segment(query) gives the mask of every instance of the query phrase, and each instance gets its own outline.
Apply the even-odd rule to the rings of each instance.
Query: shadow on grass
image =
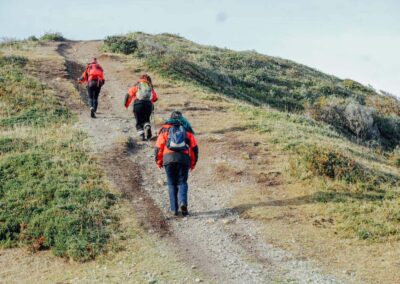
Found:
[[[384,199],[389,200],[398,198],[399,194],[388,194],[384,190],[367,193],[336,192],[320,191],[310,195],[280,200],[273,200],[262,202],[244,204],[232,207],[202,212],[194,212],[190,215],[196,218],[209,218],[222,219],[237,214],[241,214],[249,210],[261,207],[275,207],[279,206],[283,207],[288,206],[298,206],[310,204],[325,203],[344,203],[357,201],[370,202],[383,201]]]

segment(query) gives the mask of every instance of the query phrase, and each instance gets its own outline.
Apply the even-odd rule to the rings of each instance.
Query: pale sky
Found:
[[[0,0],[0,37],[14,37],[19,39],[34,35],[39,36],[48,31],[59,31],[66,37],[72,39],[101,39],[108,35],[121,34],[132,31],[141,31],[149,33],[175,33],[199,43],[240,50],[255,50],[261,53],[289,59],[337,76],[341,78],[350,78],[400,96],[400,55],[400,0],[394,0],[233,0],[97,0],[93,1],[69,0]]]

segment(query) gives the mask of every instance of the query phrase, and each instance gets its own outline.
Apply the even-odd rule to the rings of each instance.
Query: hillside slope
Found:
[[[124,36],[110,37],[106,38],[104,49],[110,51],[128,53],[132,54],[139,58],[145,58],[149,68],[169,77],[183,81],[190,81],[233,98],[237,98],[257,105],[264,104],[280,110],[307,114],[317,120],[326,122],[350,138],[360,141],[374,141],[386,147],[394,148],[400,141],[399,131],[400,127],[400,103],[396,98],[378,93],[374,90],[350,79],[343,80],[289,60],[263,55],[253,51],[246,51],[240,52],[209,46],[200,45],[175,35],[167,34],[152,35],[141,33],[135,33]]]
[[[310,108],[286,108],[295,112],[285,112],[244,102],[254,94],[244,90],[240,100],[231,100],[228,92],[213,88],[194,79],[191,71],[176,75],[190,65],[187,61],[174,72],[169,72],[168,54],[159,52],[151,35],[136,34],[145,38],[144,42],[123,37],[118,39],[125,42],[121,50],[119,40],[112,49],[109,41],[97,41],[42,43],[37,46],[25,41],[19,48],[2,48],[5,54],[53,54],[35,62],[38,74],[49,78],[52,64],[64,64],[69,77],[58,79],[51,76],[48,84],[66,92],[80,92],[82,100],[69,106],[79,118],[74,127],[89,134],[87,141],[104,172],[104,178],[123,200],[114,211],[121,216],[122,229],[127,231],[121,244],[121,250],[99,257],[97,261],[79,265],[61,262],[40,253],[31,258],[16,250],[1,250],[0,262],[6,269],[0,276],[10,282],[27,279],[45,282],[109,282],[190,283],[202,280],[208,283],[240,283],[291,282],[308,283],[375,282],[395,283],[400,277],[397,267],[397,256],[400,251],[398,209],[399,170],[396,165],[398,160],[397,151],[391,152],[354,143],[340,131],[307,115]],[[172,110],[180,109],[194,125],[200,145],[201,160],[190,180],[190,208],[192,216],[186,219],[166,219],[167,199],[164,174],[155,168],[151,143],[140,143],[136,139],[132,112],[122,108],[122,100],[127,90],[143,72],[150,72],[161,100],[156,104],[156,123],[158,127]],[[98,119],[90,119],[85,103],[85,90],[73,84],[82,67],[95,54],[104,68],[107,82],[102,91]],[[180,53],[183,58],[191,57],[193,44],[171,35],[161,35],[162,42],[174,41],[165,47],[174,50],[175,40],[190,45],[190,49]],[[125,51],[134,46],[132,55],[109,53],[103,50]],[[327,76],[310,69],[307,76]],[[214,70],[218,79],[223,69],[215,65]],[[193,62],[196,70],[201,63],[196,57]],[[234,57],[241,55],[228,51]],[[200,77],[209,74],[207,69]],[[44,259],[47,266],[40,266]],[[230,57],[224,64],[230,65]]]

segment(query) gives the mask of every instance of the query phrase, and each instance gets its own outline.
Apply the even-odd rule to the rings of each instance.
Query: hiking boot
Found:
[[[151,128],[150,124],[145,124],[144,128],[145,138],[146,140],[150,140],[152,137]]]
[[[174,211],[168,211],[167,216],[168,219],[170,219],[174,218],[178,216],[178,212]]]
[[[96,118],[96,115],[93,107],[91,107],[90,110],[91,114],[91,118]]]
[[[189,214],[188,209],[186,205],[181,205],[180,207],[182,215],[184,216],[188,216]]]

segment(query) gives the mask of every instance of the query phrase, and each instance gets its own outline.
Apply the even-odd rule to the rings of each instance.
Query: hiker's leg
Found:
[[[177,196],[178,192],[177,179],[177,169],[176,164],[168,164],[170,165],[165,165],[165,169],[167,177],[167,182],[169,194],[170,204],[170,210],[173,212],[178,212],[178,201]]]
[[[138,135],[144,137],[144,133],[143,126],[144,126],[143,119],[143,107],[141,103],[135,103],[133,109],[134,114],[136,122],[136,128]]]
[[[94,101],[95,91],[93,85],[89,83],[87,87],[88,93],[89,107],[94,108]]]
[[[153,107],[151,102],[149,101],[147,101],[143,103],[143,121],[145,136],[146,139],[151,139],[152,135],[150,120],[151,115]]]
[[[189,166],[188,166],[184,164],[179,164],[178,173],[178,183],[179,195],[178,197],[179,201],[179,205],[183,205],[187,206],[188,204],[188,183],[187,183],[189,171]]]
[[[95,90],[94,91],[94,95],[93,99],[94,99],[93,107],[95,112],[97,112],[98,104],[98,98],[100,93],[101,87],[102,86],[96,86]]]
[[[146,101],[143,105],[143,122],[146,123],[150,123],[150,119],[152,112],[153,106],[151,102],[150,101]]]

